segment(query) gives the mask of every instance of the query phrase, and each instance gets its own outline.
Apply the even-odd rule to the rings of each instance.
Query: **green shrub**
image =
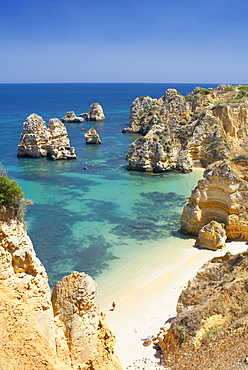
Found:
[[[201,89],[199,93],[203,95],[206,95],[210,93],[212,91],[209,89]]]
[[[248,160],[248,155],[244,154],[241,154],[236,157],[230,160],[233,161]]]
[[[5,212],[9,210],[13,212],[15,216],[16,217],[21,220],[22,220],[25,212],[26,206],[32,202],[29,201],[24,199],[24,194],[21,188],[16,181],[11,180],[6,176],[5,172],[1,172],[3,173],[0,173],[0,209]]]
[[[234,91],[234,88],[232,87],[227,87],[223,90],[226,92],[230,91]]]
[[[248,85],[241,85],[243,86],[239,86],[239,90],[246,91],[248,91]]]

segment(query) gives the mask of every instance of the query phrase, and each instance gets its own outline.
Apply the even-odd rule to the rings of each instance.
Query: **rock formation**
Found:
[[[54,309],[55,323],[58,335],[56,339],[56,346],[59,356],[66,359],[66,355],[69,349],[73,369],[83,368],[88,369],[108,369],[112,366],[113,369],[119,369],[120,367],[118,360],[113,354],[114,340],[113,336],[104,322],[103,315],[99,307],[93,302],[96,294],[96,284],[91,277],[83,273],[75,272],[69,276],[64,277],[60,282],[58,282],[53,290],[52,299]],[[61,331],[64,332],[61,339]]]
[[[99,308],[94,302],[96,284],[88,275],[76,272],[64,278],[54,287],[52,303],[47,275],[43,266],[36,256],[31,242],[27,234],[23,223],[15,219],[6,219],[6,213],[1,212],[0,216],[0,251],[1,255],[0,264],[0,317],[2,324],[0,330],[1,337],[0,348],[0,368],[11,370],[25,370],[29,368],[33,370],[94,370],[121,369],[121,366],[114,352],[114,337],[104,322],[103,315]]]
[[[220,224],[216,221],[211,221],[211,222],[204,226],[203,226],[199,232],[198,237],[195,244],[198,247],[214,250],[221,249],[219,248],[225,247],[226,235],[225,229],[223,223],[222,225]]]
[[[70,146],[70,140],[69,142],[67,131],[63,123],[57,118],[50,119],[47,127],[45,122],[41,117],[34,113],[28,117],[24,123],[19,145],[18,146],[18,157],[48,157],[53,160],[62,159],[75,159],[76,156],[74,148]]]
[[[83,117],[79,117],[75,115],[74,111],[70,111],[65,113],[67,114],[62,118],[62,122],[65,123],[82,123],[84,122],[84,118]]]
[[[177,308],[177,316],[160,331],[157,342],[162,350],[166,365],[170,370],[209,370],[244,369],[248,343],[247,330],[248,314],[248,288],[247,284],[248,272],[248,251],[241,254],[235,255],[227,254],[223,257],[217,257],[206,263],[199,271],[194,279],[190,281],[187,288],[183,290],[179,298]]]
[[[225,225],[226,229],[226,234],[229,239],[248,239],[248,175],[248,161],[246,156],[238,156],[235,160],[227,162],[223,161],[214,163],[207,168],[204,173],[204,177],[193,190],[189,199],[184,208],[181,220],[181,228],[182,232],[198,235],[201,228],[205,225],[214,220]]]
[[[100,139],[99,135],[95,129],[94,127],[93,127],[89,129],[88,132],[84,134],[85,140],[86,138],[86,143],[89,144],[100,144],[102,143]]]
[[[103,110],[103,109],[99,103],[93,103],[90,107],[88,113],[84,113],[80,115],[84,117],[89,121],[101,121],[105,120],[105,116]]]
[[[169,171],[189,172],[194,167],[204,167],[218,160],[231,158],[248,149],[248,133],[247,129],[248,119],[248,85],[235,86],[229,85],[220,85],[214,89],[195,88],[193,92],[184,97],[174,89],[168,89],[162,98],[154,99],[147,96],[136,98],[130,107],[130,126],[122,131],[124,132],[139,133],[143,135],[130,145],[127,156],[128,169],[132,170],[162,172]]]

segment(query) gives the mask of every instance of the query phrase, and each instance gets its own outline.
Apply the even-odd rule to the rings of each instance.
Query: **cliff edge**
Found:
[[[195,278],[189,281],[187,288],[183,290],[179,298],[177,308],[177,316],[163,327],[158,335],[157,342],[161,349],[165,360],[166,368],[173,370],[218,370],[247,369],[247,352],[248,338],[247,334],[248,314],[248,271],[248,251],[236,255],[227,254],[222,257],[217,257],[208,262],[200,269]]]
[[[17,209],[22,206],[23,194],[14,182],[10,181],[5,175],[0,175],[0,185],[4,184],[5,188],[0,186],[0,287],[0,319],[2,323],[0,330],[1,339],[0,344],[0,368],[8,370],[24,370],[28,369],[37,370],[120,370],[121,366],[114,350],[115,338],[104,322],[104,315],[94,301],[96,293],[96,284],[91,277],[83,273],[76,272],[64,278],[56,284],[51,297],[47,274],[44,267],[36,255],[31,241],[27,234],[24,224]]]
[[[211,221],[217,221],[225,226],[227,238],[248,240],[248,159],[245,155],[241,155],[230,161],[222,161],[214,163],[207,168],[204,173],[204,178],[198,181],[198,185],[193,189],[189,200],[184,207],[181,219],[181,228],[182,232],[198,235],[200,229]]]
[[[205,89],[197,86],[190,94],[183,96],[175,89],[168,89],[160,99],[153,99],[147,95],[135,99],[130,108],[130,126],[122,131],[129,133],[138,133],[142,135],[130,145],[127,156],[127,168],[131,170],[161,172],[167,171],[190,172],[193,167],[204,167],[218,160],[229,159],[248,150],[248,134],[247,130],[248,118],[248,85],[228,85],[224,84],[214,88]]]

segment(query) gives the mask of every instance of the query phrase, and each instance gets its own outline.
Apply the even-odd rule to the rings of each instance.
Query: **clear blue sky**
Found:
[[[0,0],[0,83],[17,82],[179,82],[248,83],[248,0],[93,0]]]

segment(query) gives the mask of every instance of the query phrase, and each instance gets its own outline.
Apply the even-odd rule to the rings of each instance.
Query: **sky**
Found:
[[[52,83],[60,82],[93,83],[98,82],[205,83],[248,83],[248,20],[248,0],[92,0],[0,0],[0,83]]]

